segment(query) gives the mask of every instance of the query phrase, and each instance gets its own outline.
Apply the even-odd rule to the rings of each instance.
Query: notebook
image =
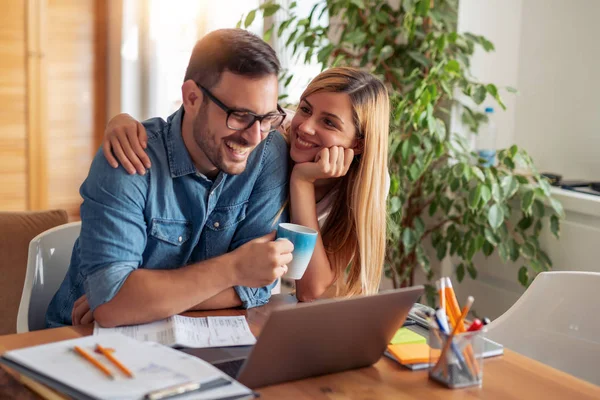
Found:
[[[192,392],[177,397],[178,400],[191,399],[225,399],[254,398],[253,392],[238,382],[230,378],[207,362],[176,350],[153,342],[141,342],[117,333],[100,337],[92,336],[5,352],[0,359],[0,363],[7,365],[17,371],[76,399],[123,399],[143,399],[146,394],[153,391],[190,382],[201,383],[212,381],[219,378],[225,378],[223,385],[206,391]],[[133,372],[134,378],[127,377],[101,355],[94,352],[96,344],[114,350],[113,355],[123,364]],[[115,379],[110,379],[89,362],[73,351],[74,346],[80,346],[114,373]]]
[[[96,322],[93,335],[102,335],[119,333],[141,341],[150,341],[173,347],[201,348],[252,345],[256,343],[256,339],[252,333],[244,316],[222,317],[208,317],[196,318],[176,315],[166,319],[146,324],[126,326],[111,328],[102,328]]]

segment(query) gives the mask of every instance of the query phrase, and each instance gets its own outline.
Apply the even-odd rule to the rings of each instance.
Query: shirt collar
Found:
[[[167,150],[171,176],[173,178],[179,177],[198,172],[186,148],[182,135],[182,125],[184,113],[184,109],[182,105],[179,110],[172,114],[167,121],[168,125],[168,129],[166,137]]]

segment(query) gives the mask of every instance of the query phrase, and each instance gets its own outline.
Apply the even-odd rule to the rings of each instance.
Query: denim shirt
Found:
[[[174,269],[224,254],[257,237],[262,236],[275,229],[277,221],[287,220],[287,212],[279,214],[288,196],[288,149],[283,137],[274,130],[249,155],[245,171],[239,175],[228,175],[222,172],[212,181],[197,171],[186,149],[181,132],[184,111],[182,107],[165,121],[157,118],[144,122],[148,137],[147,152],[153,167],[144,175],[130,175],[121,167],[113,169],[104,158],[101,149],[95,156],[88,176],[79,190],[84,201],[81,207],[82,226],[80,235],[75,243],[68,273],[47,309],[46,322],[49,328],[71,323],[71,313],[75,301],[85,293],[92,310],[109,301],[115,296],[131,272],[138,268],[159,269]],[[234,287],[245,308],[260,306],[268,302],[273,284],[262,288]]]

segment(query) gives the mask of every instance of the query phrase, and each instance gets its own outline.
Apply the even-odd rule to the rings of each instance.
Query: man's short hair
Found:
[[[280,69],[279,61],[273,48],[256,35],[242,29],[220,29],[209,33],[196,43],[187,68],[184,81],[191,80],[209,89],[218,83],[222,73],[226,70],[239,75],[251,77],[260,77],[278,74]]]

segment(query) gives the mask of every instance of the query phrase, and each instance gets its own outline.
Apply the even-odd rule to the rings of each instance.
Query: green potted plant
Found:
[[[497,152],[497,166],[487,166],[471,149],[466,138],[448,131],[450,109],[458,106],[464,125],[475,134],[486,117],[478,108],[489,97],[505,109],[497,85],[477,81],[469,73],[470,60],[477,45],[487,52],[494,50],[494,45],[482,36],[456,32],[457,0],[401,0],[394,6],[387,0],[320,0],[312,9],[308,17],[301,18],[295,14],[296,1],[285,8],[271,0],[241,18],[239,26],[249,26],[257,15],[269,16],[281,10],[286,18],[266,28],[265,39],[276,34],[295,55],[308,62],[316,57],[322,68],[339,65],[362,68],[380,77],[388,86],[392,106],[389,160],[391,183],[389,198],[389,237],[385,273],[396,287],[413,284],[415,268],[421,268],[430,280],[433,276],[431,261],[433,251],[438,260],[451,256],[458,260],[455,275],[460,282],[467,273],[474,280],[477,276],[477,268],[472,259],[480,251],[487,257],[497,252],[504,261],[523,262],[515,277],[525,286],[533,276],[552,267],[552,262],[537,240],[545,223],[558,238],[563,206],[551,196],[550,186],[546,179],[540,176],[527,152],[515,145]],[[318,23],[323,12],[333,17],[331,25]],[[286,85],[290,82],[291,72],[285,72],[281,78]],[[429,298],[436,295],[428,284]],[[426,251],[427,242],[431,245],[431,251]]]

